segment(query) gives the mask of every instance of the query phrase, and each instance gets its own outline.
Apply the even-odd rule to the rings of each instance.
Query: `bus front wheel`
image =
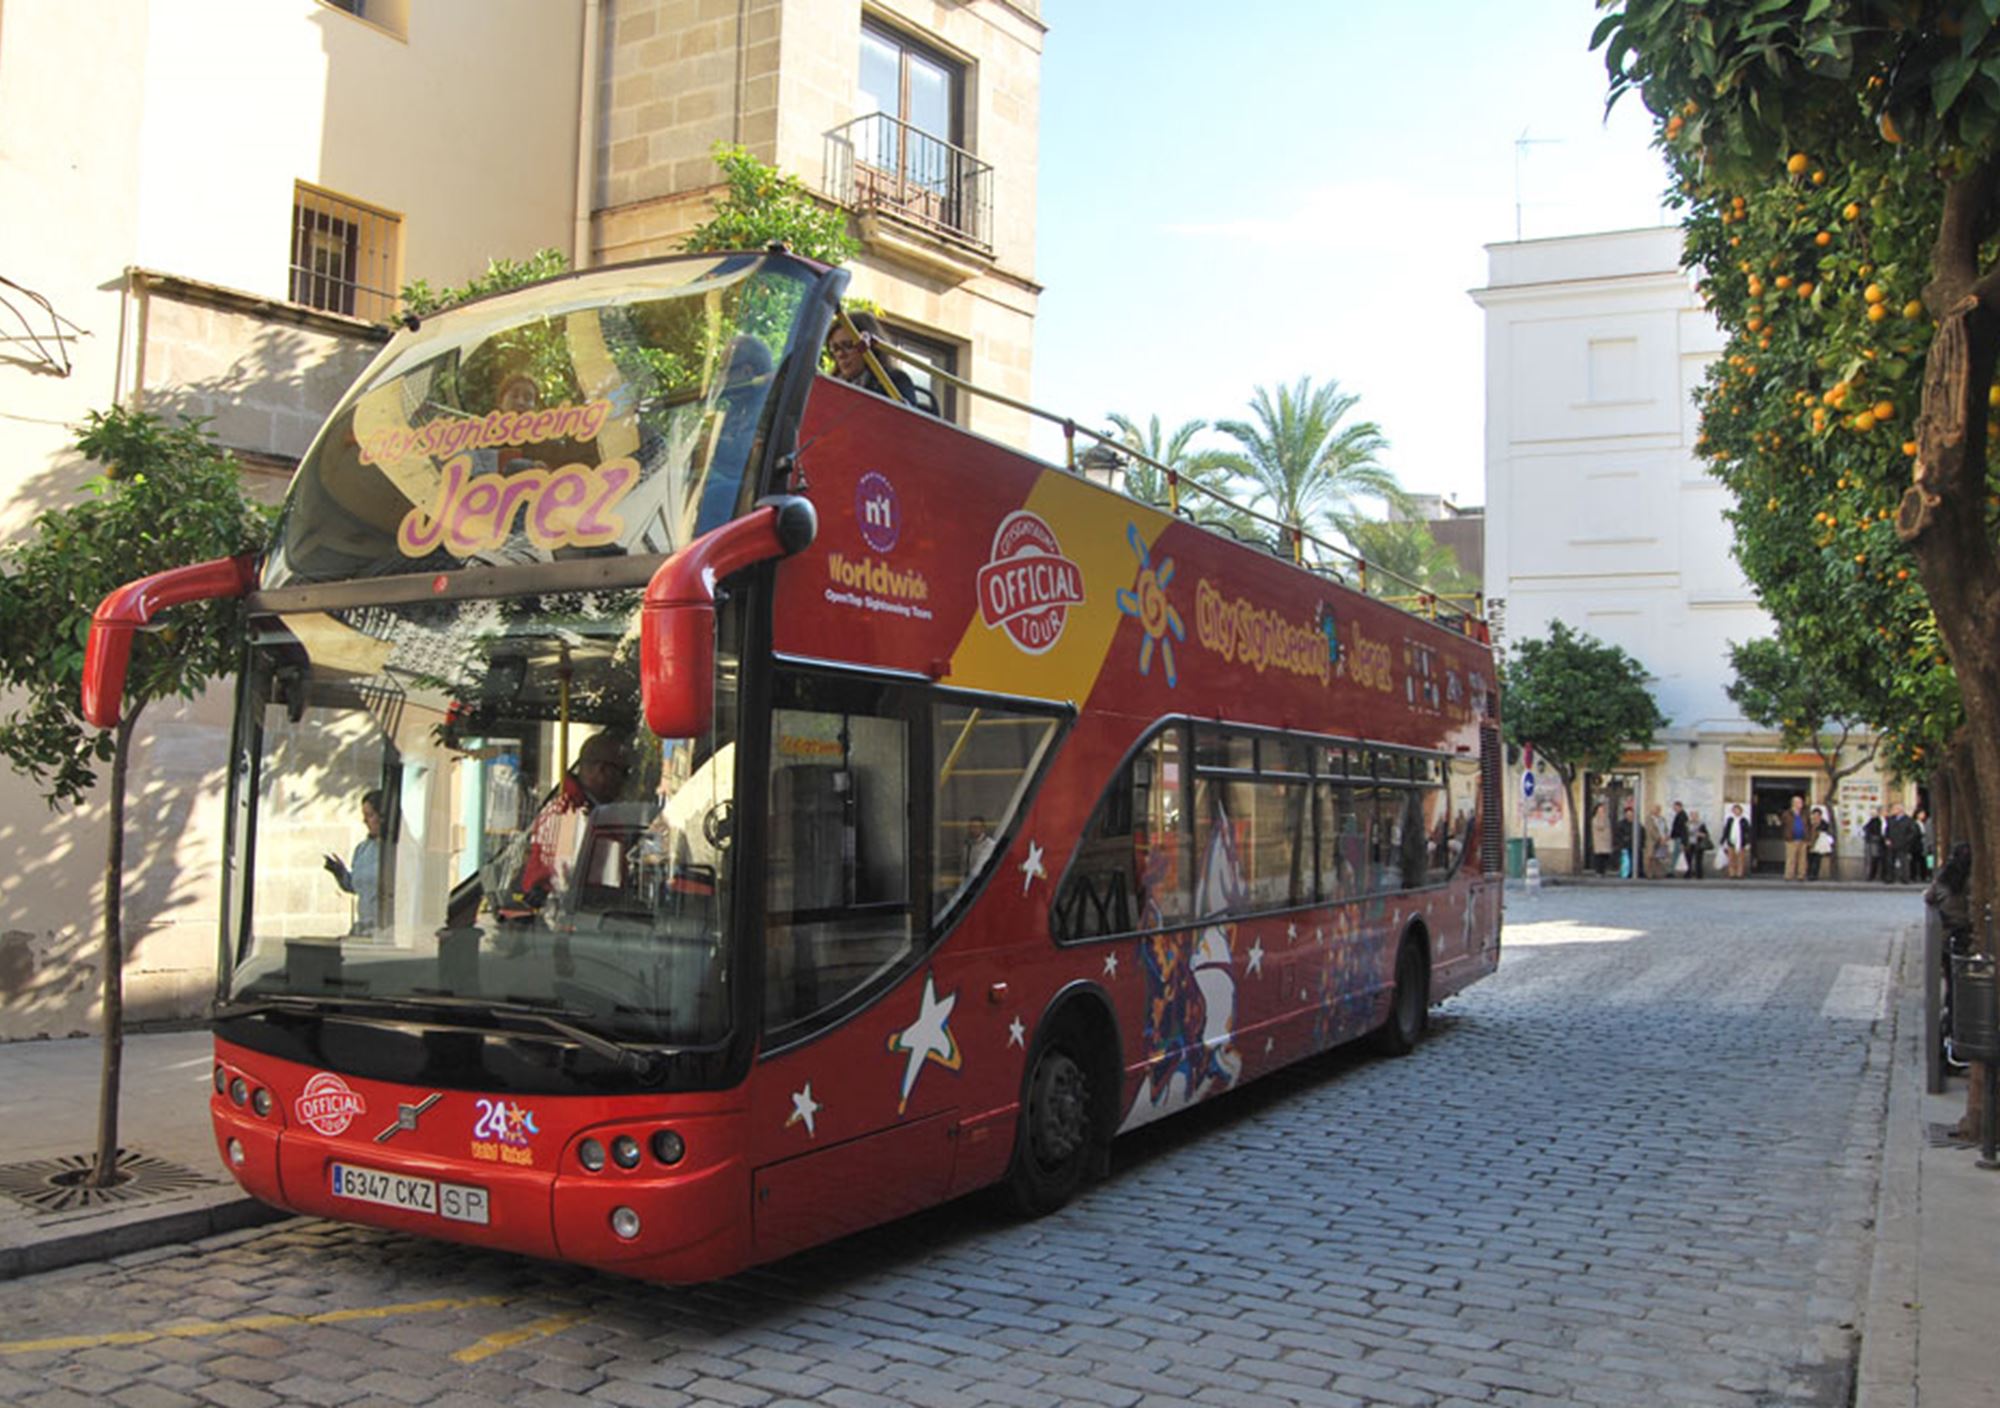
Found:
[[[1411,933],[1404,937],[1396,958],[1395,987],[1388,1019],[1376,1033],[1376,1045],[1385,1055],[1404,1056],[1414,1050],[1427,1031],[1429,1005],[1429,973],[1421,934]]]
[[[1093,1112],[1096,1102],[1086,1056],[1068,1030],[1058,1029],[1039,1040],[1030,1066],[1006,1189],[1010,1205],[1023,1216],[1039,1216],[1063,1206],[1085,1181],[1102,1138]]]

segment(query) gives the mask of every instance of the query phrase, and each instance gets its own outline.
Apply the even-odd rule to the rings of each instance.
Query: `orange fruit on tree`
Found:
[[[1903,316],[1907,319],[1916,320],[1924,314],[1924,306],[1920,300],[1912,299],[1903,306]]]
[[[1877,303],[1869,306],[1867,314],[1868,318],[1871,322],[1881,322],[1888,316],[1888,311],[1885,305]]]
[[[1809,165],[1809,160],[1805,153],[1801,152],[1792,154],[1786,164],[1786,168],[1789,173],[1795,175],[1803,174]]]
[[[1877,283],[1870,283],[1863,291],[1864,300],[1870,304],[1879,304],[1886,298],[1886,291]]]
[[[1830,232],[1822,231],[1815,235],[1815,244],[1822,247],[1828,246],[1833,241]]]
[[[1875,419],[1879,422],[1885,422],[1894,418],[1895,411],[1894,402],[1884,399],[1876,402],[1871,409]]]
[[[1851,221],[1857,219],[1860,212],[1860,206],[1854,202],[1849,202],[1843,209],[1842,214],[1846,219]]]

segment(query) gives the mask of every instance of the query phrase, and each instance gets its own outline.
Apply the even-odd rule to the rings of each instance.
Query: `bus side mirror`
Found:
[[[642,603],[640,680],[643,712],[650,731],[661,738],[689,738],[704,735],[712,725],[715,654],[715,589],[718,582],[757,563],[799,552],[817,536],[816,511],[809,500],[795,496],[775,496],[761,500],[751,513],[702,535],[663,563],[647,586]]]
[[[106,595],[94,613],[87,642],[81,687],[81,710],[87,721],[99,728],[113,728],[119,723],[134,631],[146,628],[160,609],[198,601],[241,598],[255,587],[257,572],[255,553],[167,570],[127,584]]]

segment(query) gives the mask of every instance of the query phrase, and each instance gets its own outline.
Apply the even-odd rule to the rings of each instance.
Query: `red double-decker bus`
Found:
[[[252,630],[236,721],[212,1112],[220,1152],[242,1187],[275,1206],[674,1281],[709,1279],[997,1182],[1028,1213],[1054,1208],[1105,1167],[1114,1135],[1370,1033],[1394,1053],[1418,1043],[1432,1005],[1496,968],[1501,901],[1495,670],[1481,628],[1405,609],[818,372],[846,276],[777,251],[686,258],[578,274],[460,307],[398,334],[338,407],[302,465],[267,553],[150,578],[106,599],[92,638],[86,708],[115,719],[130,634],[179,601],[237,595]]]

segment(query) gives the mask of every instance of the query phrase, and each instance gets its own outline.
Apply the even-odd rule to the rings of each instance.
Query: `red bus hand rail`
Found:
[[[204,600],[241,598],[254,587],[257,576],[257,555],[245,554],[163,571],[121,586],[105,596],[94,613],[87,642],[81,685],[81,708],[86,721],[99,728],[115,728],[120,718],[134,632],[148,627],[158,610]]]
[[[818,525],[812,502],[797,496],[777,496],[760,501],[751,513],[703,534],[664,562],[649,581],[642,601],[640,682],[643,712],[650,731],[661,738],[689,738],[706,733],[712,721],[713,704],[715,587],[718,582],[757,563],[799,552],[813,541]]]

